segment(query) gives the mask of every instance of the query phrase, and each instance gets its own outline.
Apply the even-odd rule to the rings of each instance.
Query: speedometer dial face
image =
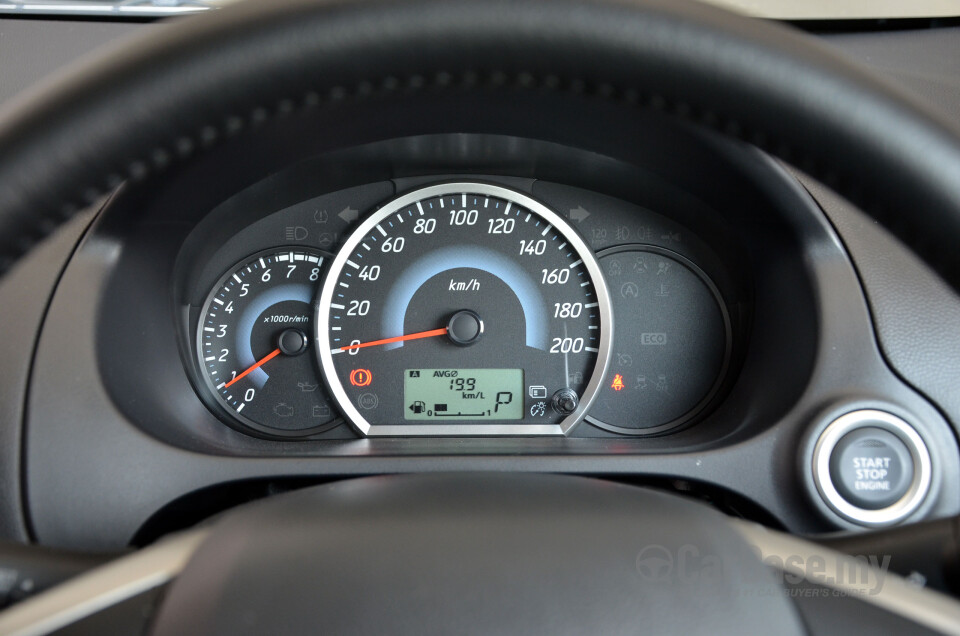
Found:
[[[603,278],[592,252],[563,218],[535,200],[507,188],[479,183],[450,183],[417,190],[388,203],[359,226],[332,263],[317,306],[317,348],[323,374],[346,416],[366,435],[508,435],[565,434],[580,421],[597,392],[609,358],[612,325],[609,299]]]

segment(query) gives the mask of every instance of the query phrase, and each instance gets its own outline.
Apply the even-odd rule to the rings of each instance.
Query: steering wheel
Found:
[[[103,193],[199,158],[222,139],[267,130],[271,121],[297,112],[321,123],[330,109],[361,107],[383,118],[417,118],[404,105],[425,97],[463,113],[530,95],[574,113],[584,104],[606,103],[639,113],[654,110],[759,146],[825,182],[884,224],[959,291],[960,187],[960,130],[802,35],[780,26],[679,0],[462,0],[335,1],[273,0],[246,3],[156,29],[71,70],[0,111],[0,271],[6,271],[43,236]],[[154,634],[217,633],[540,631],[559,633],[657,631],[757,633],[774,625],[783,633],[803,633],[807,626],[756,553],[800,554],[810,546],[727,519],[703,506],[666,494],[582,478],[536,475],[424,475],[353,480],[290,493],[225,515],[214,524],[135,555],[125,571],[144,590],[174,578],[154,626]],[[890,582],[884,590],[900,615],[932,629],[956,630],[960,610],[945,598]],[[17,620],[57,617],[67,616],[61,606],[27,606]],[[517,105],[514,127],[543,115]],[[684,577],[679,560],[696,552],[697,566]],[[444,121],[415,122],[420,131],[443,131]]]

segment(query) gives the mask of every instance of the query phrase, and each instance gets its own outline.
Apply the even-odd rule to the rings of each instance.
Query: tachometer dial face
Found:
[[[208,296],[198,325],[197,350],[201,373],[218,406],[233,420],[258,432],[280,437],[312,435],[338,423],[338,415],[319,376],[312,339],[315,329],[312,305],[320,284],[325,257],[321,253],[305,249],[283,250],[278,249],[254,255],[229,270]]]
[[[530,197],[503,187],[473,183],[451,183],[424,188],[391,201],[363,222],[347,241],[332,264],[317,307],[317,351],[324,374],[344,413],[361,432],[370,435],[506,435],[565,434],[578,423],[594,397],[609,359],[612,324],[609,300],[603,278],[592,252],[563,218]]]

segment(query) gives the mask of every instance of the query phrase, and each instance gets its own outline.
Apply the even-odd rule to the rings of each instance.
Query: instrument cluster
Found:
[[[690,228],[646,208],[595,192],[553,182],[505,177],[465,178],[395,179],[318,196],[261,216],[226,239],[204,258],[185,294],[190,361],[186,364],[200,399],[226,424],[257,437],[307,440],[339,428],[359,436],[639,436],[663,434],[695,422],[718,403],[731,376],[742,315],[742,301],[722,258]]]

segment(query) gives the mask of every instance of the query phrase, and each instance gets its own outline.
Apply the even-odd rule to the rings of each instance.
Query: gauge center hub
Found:
[[[468,346],[478,341],[482,335],[484,330],[484,323],[478,314],[470,310],[461,310],[454,314],[449,321],[447,329],[450,340],[456,344],[462,346]]]
[[[289,356],[294,356],[302,354],[307,348],[308,340],[306,335],[302,330],[290,328],[282,331],[278,339],[278,345],[282,354]]]

